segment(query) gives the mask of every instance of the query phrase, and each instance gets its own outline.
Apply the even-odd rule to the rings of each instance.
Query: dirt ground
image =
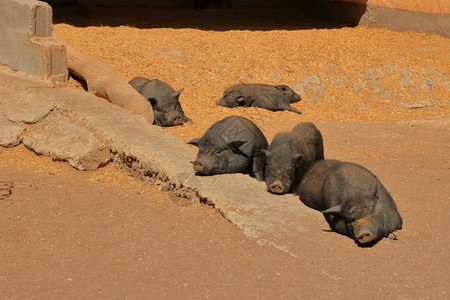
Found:
[[[202,134],[214,122],[228,115],[241,115],[254,120],[270,140],[277,131],[290,129],[300,121],[314,121],[323,133],[326,157],[362,163],[377,175],[394,197],[405,224],[397,241],[384,240],[370,248],[359,248],[352,240],[329,231],[325,221],[322,228],[307,232],[291,245],[302,256],[294,257],[268,246],[262,246],[247,238],[210,207],[191,203],[132,180],[110,165],[96,172],[77,172],[64,163],[52,162],[49,158],[36,156],[21,146],[0,151],[0,181],[14,181],[13,195],[0,201],[2,240],[0,264],[0,295],[4,298],[93,298],[146,298],[150,295],[160,298],[337,298],[362,297],[371,298],[444,299],[449,297],[448,273],[450,269],[448,243],[450,180],[448,149],[450,144],[448,73],[450,64],[450,42],[443,37],[409,32],[396,32],[380,29],[345,27],[341,24],[325,24],[303,17],[300,26],[298,15],[291,12],[281,18],[272,12],[222,11],[191,12],[110,10],[106,12],[92,9],[87,16],[64,15],[56,19],[54,29],[64,41],[80,51],[106,61],[127,79],[137,76],[162,79],[172,84],[175,89],[186,88],[180,97],[185,113],[197,123],[166,129],[187,141]],[[301,116],[288,112],[271,112],[255,108],[228,109],[214,105],[227,86],[240,82],[283,83],[291,86],[303,95],[303,101],[292,105],[304,112]],[[70,85],[81,88],[72,79]]]

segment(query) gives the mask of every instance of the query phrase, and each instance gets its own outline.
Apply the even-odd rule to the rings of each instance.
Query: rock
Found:
[[[64,116],[56,114],[52,114],[28,130],[27,134],[22,140],[24,145],[38,154],[42,154],[50,156],[55,160],[67,161],[75,168],[81,170],[94,170],[108,163],[110,159],[110,151],[84,126]]]

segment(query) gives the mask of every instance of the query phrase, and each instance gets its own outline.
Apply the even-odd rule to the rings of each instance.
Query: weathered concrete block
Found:
[[[110,159],[110,153],[109,149],[99,142],[89,129],[75,122],[64,116],[56,114],[52,114],[36,125],[30,128],[22,140],[23,144],[38,154],[42,154],[50,156],[55,160],[67,161],[75,168],[81,170],[94,170],[108,163]]]
[[[446,0],[436,0],[432,1],[428,0],[404,1],[382,0],[369,0],[364,1],[356,0],[326,0],[317,2],[322,14],[324,10],[330,19],[351,22],[356,25],[360,25],[372,27],[382,27],[395,30],[415,31],[435,34],[439,34],[446,37],[450,37],[450,2]]]
[[[22,134],[24,133],[26,129],[25,126],[18,124],[13,123],[9,121],[4,117],[0,114],[0,146],[5,147],[13,147],[17,146],[20,142]]]
[[[47,3],[33,0],[2,0],[0,3],[0,63],[6,65],[13,69],[24,73],[28,75],[37,76],[43,79],[48,79],[61,82],[66,82],[68,77],[67,59],[65,45],[52,39],[52,8]]]

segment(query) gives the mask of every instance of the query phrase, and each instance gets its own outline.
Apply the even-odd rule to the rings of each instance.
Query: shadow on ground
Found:
[[[314,14],[310,10],[298,9],[248,8],[231,8],[198,10],[192,9],[166,9],[102,7],[82,8],[75,6],[63,6],[53,5],[54,15],[54,24],[65,23],[78,27],[99,26],[119,27],[124,25],[139,28],[190,28],[204,30],[222,31],[235,30],[257,30],[261,31],[278,30],[326,29],[348,27],[352,24],[339,22],[328,22],[312,16]]]

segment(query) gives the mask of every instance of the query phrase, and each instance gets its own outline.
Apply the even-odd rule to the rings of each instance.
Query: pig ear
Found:
[[[199,146],[199,142],[201,138],[195,138],[191,140],[187,143],[198,147]]]
[[[265,157],[268,157],[270,154],[270,152],[266,149],[261,149],[261,151]]]
[[[239,147],[246,143],[246,141],[238,140],[234,140],[236,141],[232,141],[228,143],[228,147],[233,150],[239,150]]]
[[[335,206],[334,206],[322,211],[323,214],[334,214],[339,215],[341,213],[342,209],[341,205],[337,205]]]
[[[173,97],[174,97],[178,99],[178,98],[183,90],[185,89],[183,88],[173,93]]]
[[[236,98],[238,99],[236,99],[239,104],[241,104],[245,103],[245,97],[241,95]]]
[[[154,98],[148,98],[148,100],[151,104],[153,107],[157,104],[157,100]]]
[[[301,154],[296,154],[295,156],[294,154],[293,160],[295,164],[295,165],[299,165],[302,159],[303,159],[303,155]]]
[[[278,86],[274,86],[278,89],[284,94],[287,92],[287,86],[285,85],[276,85]]]

